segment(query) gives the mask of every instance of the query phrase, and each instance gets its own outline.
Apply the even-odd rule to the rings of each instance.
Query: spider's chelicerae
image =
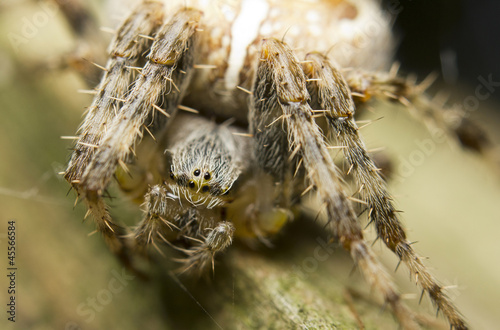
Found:
[[[448,320],[452,328],[465,329],[467,325],[436,279],[431,275],[409,242],[380,171],[365,148],[355,121],[355,112],[366,106],[372,98],[388,98],[413,108],[433,125],[458,138],[464,123],[458,110],[443,111],[424,94],[428,81],[418,84],[398,77],[396,69],[381,71],[389,62],[393,46],[389,19],[373,1],[201,1],[140,2],[115,31],[101,81],[94,91],[94,99],[78,132],[78,139],[64,175],[84,202],[110,247],[126,263],[130,263],[130,250],[145,250],[150,244],[158,249],[162,243],[183,253],[181,272],[197,275],[212,271],[216,254],[231,246],[234,237],[266,242],[297,214],[298,205],[306,194],[316,194],[328,222],[328,233],[349,252],[369,283],[381,293],[405,329],[418,328],[416,321],[364,238],[353,203],[360,203],[368,214],[378,236],[409,270],[416,282]],[[144,206],[144,216],[130,235],[109,216],[103,196],[114,175],[120,188]],[[341,176],[332,159],[328,149],[342,149],[348,168],[347,175],[353,178],[358,197],[348,197]]]

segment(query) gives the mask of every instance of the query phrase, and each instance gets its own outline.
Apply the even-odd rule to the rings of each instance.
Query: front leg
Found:
[[[149,61],[144,67],[119,112],[107,130],[102,142],[84,174],[80,185],[86,190],[101,193],[105,188],[119,163],[123,165],[126,157],[132,148],[138,137],[142,135],[142,130],[147,118],[151,116],[153,109],[161,113],[154,115],[153,131],[161,132],[166,125],[169,118],[177,113],[177,107],[189,83],[193,68],[193,64],[196,48],[195,32],[201,15],[199,11],[189,9],[185,9],[180,11],[160,29],[151,48],[151,52],[148,56]],[[163,99],[164,111],[161,107],[162,96],[166,93]]]
[[[370,223],[375,225],[378,236],[386,245],[393,252],[407,265],[411,273],[424,292],[428,293],[433,303],[446,317],[453,328],[464,329],[466,325],[460,314],[445,293],[443,288],[431,274],[423,263],[421,257],[414,251],[406,237],[406,233],[401,223],[396,209],[392,201],[392,197],[387,190],[386,184],[368,153],[359,135],[357,126],[354,119],[354,105],[348,85],[338,70],[323,55],[316,53],[307,54],[306,60],[303,66],[308,78],[308,88],[313,96],[312,103],[314,109],[321,109],[327,120],[330,135],[337,140],[342,149],[360,189],[361,195],[366,202],[369,210]]]
[[[148,62],[144,67],[120,110],[106,129],[99,145],[90,147],[97,148],[81,177],[76,182],[78,194],[83,196],[85,202],[96,223],[98,231],[102,233],[111,249],[123,260],[125,264],[129,264],[125,244],[121,238],[122,232],[121,228],[112,221],[102,195],[116,169],[118,164],[126,167],[124,160],[132,148],[138,137],[142,135],[142,129],[147,118],[155,118],[153,131],[161,133],[165,126],[168,118],[176,113],[177,107],[190,80],[195,52],[195,30],[201,15],[199,11],[185,9],[180,11],[168,22],[161,27],[152,46]],[[152,108],[164,113],[156,117],[151,115]],[[162,96],[165,110],[160,108]],[[67,175],[71,176],[71,163]]]
[[[67,168],[64,175],[66,180],[77,190],[81,179],[88,165],[100,144],[109,125],[113,120],[121,104],[120,100],[124,98],[133,75],[131,68],[136,66],[147,46],[147,39],[140,37],[142,35],[149,35],[157,29],[161,20],[163,7],[157,3],[143,3],[135,9],[119,28],[109,47],[109,59],[100,83],[96,90],[96,94],[83,123],[79,129],[79,136]]]
[[[163,6],[158,3],[151,3],[147,2],[139,5],[120,26],[109,48],[110,58],[106,66],[104,74],[97,89],[96,94],[83,123],[79,129],[79,136],[64,176],[76,191],[79,197],[83,197],[84,202],[95,221],[99,232],[103,234],[106,242],[110,248],[126,266],[132,267],[129,258],[125,242],[122,237],[124,230],[112,220],[107,210],[106,204],[99,193],[88,191],[86,186],[82,183],[82,179],[90,164],[104,137],[104,133],[115,118],[117,111],[126,92],[132,76],[132,71],[130,67],[136,65],[146,48],[148,41],[140,36],[144,34],[148,35],[157,29],[162,18]]]
[[[304,165],[307,179],[316,190],[326,208],[331,230],[358,265],[369,283],[381,292],[386,302],[390,305],[402,326],[407,329],[418,328],[412,314],[402,301],[391,280],[364,240],[362,232],[353,209],[340,183],[335,166],[328,152],[322,135],[313,118],[313,112],[308,103],[309,97],[306,87],[306,79],[298,60],[287,45],[274,39],[263,40],[261,56],[257,70],[250,112],[251,127],[253,135],[266,134],[271,125],[282,126],[282,133],[288,141],[288,148],[279,150],[280,160],[288,162],[295,157],[300,157],[299,162]],[[257,157],[260,167],[267,171],[266,163],[262,163],[269,157],[262,157],[260,153],[273,154],[265,149],[271,145],[264,146],[256,145]],[[264,121],[258,118],[274,117]]]

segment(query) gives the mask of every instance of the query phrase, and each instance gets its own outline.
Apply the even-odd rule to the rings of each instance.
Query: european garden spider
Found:
[[[349,252],[369,283],[382,294],[405,330],[419,327],[390,279],[364,239],[353,203],[360,203],[367,212],[378,236],[409,270],[417,283],[448,320],[451,328],[462,329],[468,328],[461,315],[411,247],[383,178],[360,138],[354,116],[355,110],[365,107],[371,98],[389,98],[421,112],[428,123],[438,127],[450,135],[456,135],[462,122],[460,112],[450,109],[444,112],[423,93],[430,82],[415,83],[397,76],[397,68],[382,72],[374,70],[386,67],[393,47],[389,20],[372,1],[226,1],[170,1],[168,5],[157,1],[142,1],[114,32],[104,73],[86,117],[78,132],[77,142],[64,176],[84,202],[110,247],[125,263],[130,264],[128,249],[142,249],[162,243],[185,254],[180,271],[200,275],[214,268],[214,256],[232,243],[233,237],[266,242],[293,218],[304,195],[316,193],[328,220],[327,231]],[[103,196],[113,176],[117,178],[120,188],[145,206],[144,217],[129,236],[109,215]],[[360,199],[346,195],[340,175],[329,152],[329,148],[342,150]]]

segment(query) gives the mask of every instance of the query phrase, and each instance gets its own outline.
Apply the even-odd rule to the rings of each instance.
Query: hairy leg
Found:
[[[157,3],[143,4],[135,9],[119,28],[109,47],[110,58],[107,64],[101,81],[95,92],[95,96],[83,123],[79,129],[79,136],[65,175],[66,180],[77,187],[91,159],[100,144],[104,134],[116,115],[126,95],[132,76],[133,68],[137,63],[142,53],[146,50],[147,40],[140,35],[150,35],[161,23],[162,6]]]
[[[118,164],[123,163],[137,139],[142,134],[142,130],[147,118],[151,115],[154,109],[161,113],[154,117],[152,130],[160,133],[168,122],[168,118],[176,113],[177,107],[188,84],[191,76],[195,49],[195,30],[201,15],[199,11],[186,9],[180,11],[173,16],[171,20],[162,26],[156,36],[148,58],[148,63],[140,70],[140,74],[125,101],[123,106],[108,128],[101,143],[84,174],[81,183],[85,190],[101,192],[106,187]],[[160,107],[163,103],[164,110]]]
[[[371,285],[381,292],[385,300],[391,307],[403,327],[409,329],[418,327],[411,312],[403,303],[390,278],[364,241],[362,232],[351,204],[344,192],[334,164],[327,150],[324,139],[313,118],[313,112],[308,103],[309,95],[306,86],[306,79],[298,60],[287,45],[274,39],[263,40],[261,57],[257,70],[252,99],[250,121],[254,121],[251,126],[253,134],[265,134],[269,127],[283,125],[282,133],[288,141],[288,149],[276,151],[286,154],[280,158],[288,161],[295,156],[299,157],[305,169],[308,181],[314,186],[326,208],[331,229],[342,245],[351,255]],[[257,153],[270,153],[257,147]]]
[[[445,99],[438,94],[435,98],[431,98],[426,92],[435,79],[435,75],[430,75],[419,84],[415,83],[415,79],[403,78],[397,75],[397,66],[390,73],[380,72],[368,72],[360,70],[351,70],[345,73],[347,83],[357,104],[361,105],[372,99],[387,99],[399,102],[410,109],[410,113],[417,119],[423,121],[430,131],[442,135],[446,135],[460,143],[463,147],[494,158],[499,157],[491,150],[492,144],[484,131],[479,128],[476,124],[467,118],[467,111],[459,106],[445,107]]]
[[[124,23],[110,49],[112,57],[104,78],[93,107],[81,129],[83,139],[94,143],[82,142],[77,144],[87,148],[75,151],[73,155],[65,175],[83,199],[95,221],[98,229],[103,235],[111,248],[126,264],[130,264],[127,255],[127,248],[122,228],[115,224],[108,212],[102,194],[119,164],[126,168],[125,160],[137,139],[142,133],[142,129],[161,134],[169,117],[176,113],[178,105],[186,88],[191,76],[195,47],[191,47],[195,41],[195,30],[201,15],[199,11],[184,9],[176,13],[169,22],[165,23],[158,31],[146,64],[140,73],[131,90],[124,96],[128,82],[123,75],[133,69],[130,60],[140,56],[144,49],[143,45],[150,37],[141,34],[146,27],[151,32],[158,24],[157,19],[161,18],[162,7],[155,3],[143,2]],[[149,129],[145,126],[145,122],[150,117],[153,123]],[[151,112],[153,108],[164,114],[156,116]],[[162,102],[166,110],[161,109]],[[117,86],[107,86],[113,83]]]
[[[387,190],[386,184],[373,161],[370,157],[358,133],[358,128],[353,117],[355,108],[348,85],[338,70],[321,54],[313,53],[307,55],[305,63],[303,64],[304,70],[309,78],[308,89],[313,97],[311,104],[314,109],[323,110],[332,134],[340,145],[350,166],[350,170],[354,175],[363,199],[368,203],[370,222],[374,223],[378,235],[388,247],[392,251],[407,265],[416,282],[427,292],[435,305],[446,317],[453,328],[460,329],[466,328],[464,320],[450,300],[443,291],[443,288],[429,272],[406,238],[406,234],[398,216],[398,212],[393,205],[391,196]]]
[[[126,19],[119,28],[109,47],[110,58],[106,66],[101,82],[95,92],[95,96],[82,125],[79,129],[79,136],[64,176],[76,191],[79,197],[82,196],[89,212],[95,220],[98,231],[102,233],[110,249],[126,264],[130,266],[130,262],[126,249],[125,242],[122,237],[124,233],[123,229],[113,222],[108,212],[107,207],[99,192],[86,190],[81,184],[81,179],[97,149],[101,143],[104,133],[114,118],[123,98],[127,91],[132,75],[131,66],[135,65],[146,48],[147,40],[139,36],[143,34],[149,34],[154,31],[159,24],[162,17],[162,7],[157,3],[144,3],[137,7]]]

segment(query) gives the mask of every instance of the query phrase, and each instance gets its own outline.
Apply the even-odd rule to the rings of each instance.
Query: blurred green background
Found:
[[[240,270],[210,285],[188,285],[188,289],[208,309],[212,320],[160,266],[150,284],[120,276],[122,268],[108,251],[99,235],[87,236],[94,228],[91,222],[81,223],[86,210],[80,205],[73,207],[74,193],[67,195],[68,185],[57,173],[64,170],[72,142],[59,137],[73,135],[91,98],[75,91],[87,88],[78,75],[69,71],[45,70],[42,66],[76,47],[67,26],[59,12],[38,27],[33,37],[14,48],[11,33],[21,35],[25,20],[31,20],[43,10],[40,4],[27,1],[4,1],[0,7],[0,265],[6,273],[7,221],[15,219],[17,226],[17,323],[7,322],[3,310],[0,322],[1,329],[103,329],[218,328],[217,323],[224,328],[260,327],[244,311],[258,313],[249,295],[240,290],[259,290],[240,283],[247,276],[271,281],[273,276],[259,276],[258,268],[272,267],[285,271],[314,251],[316,232],[312,229],[309,238],[295,227],[277,242],[276,251],[252,252],[240,247],[240,251],[229,253],[230,264]],[[499,324],[498,303],[500,299],[500,214],[497,207],[500,194],[500,175],[493,161],[462,150],[452,142],[435,144],[435,149],[404,179],[391,181],[391,188],[409,231],[410,240],[418,240],[417,251],[430,258],[428,264],[439,279],[448,285],[459,285],[449,292],[474,329],[493,329]],[[361,131],[370,148],[384,146],[396,169],[418,149],[420,142],[431,137],[423,125],[414,121],[403,108],[381,105],[372,118],[385,117]],[[352,263],[343,251],[339,251],[308,280],[318,287],[331,283],[334,288],[350,287],[368,293],[369,289],[359,275],[348,276]],[[498,106],[487,99],[472,116],[489,134],[496,146],[500,143],[499,127],[500,113],[492,110]],[[402,266],[395,276],[402,291],[410,293],[409,305],[417,306],[418,294]],[[119,198],[111,202],[119,218],[134,219],[140,214],[134,206]],[[378,243],[373,246],[391,272],[397,264],[397,259]],[[453,93],[455,103],[474,93],[474,86],[459,86]],[[97,306],[95,316],[89,321],[89,299],[99,297],[108,303]],[[6,275],[0,281],[0,306],[8,301]],[[387,314],[371,316],[389,327],[398,328]],[[415,309],[424,314],[434,314],[427,300]],[[355,298],[355,304],[363,316],[367,302]],[[110,292],[111,282],[117,289],[109,298],[102,290]],[[244,272],[248,267],[257,270],[249,275]],[[323,306],[335,308],[335,300]],[[373,231],[367,228],[367,235],[373,239]],[[232,307],[222,311],[217,306]],[[346,323],[355,326],[353,319]]]

